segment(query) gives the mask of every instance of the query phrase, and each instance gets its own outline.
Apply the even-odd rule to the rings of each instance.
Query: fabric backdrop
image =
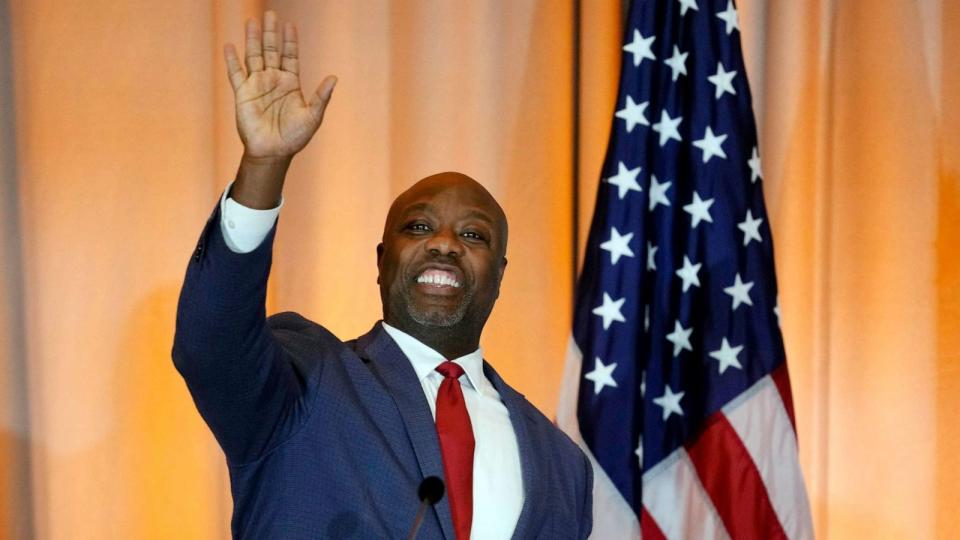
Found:
[[[303,84],[311,91],[328,72],[341,78],[322,129],[289,171],[268,310],[298,310],[346,339],[365,331],[380,315],[374,251],[389,202],[416,179],[441,170],[460,170],[484,182],[505,207],[511,224],[508,271],[482,344],[501,373],[549,416],[554,412],[570,320],[574,272],[589,220],[614,105],[623,6],[614,0],[422,1],[219,1],[0,0],[0,520],[0,539],[227,538],[231,505],[222,455],[202,422],[169,358],[178,286],[196,238],[241,155],[220,50],[224,41],[241,42],[243,20],[269,6],[301,28]],[[794,388],[801,457],[819,537],[960,537],[960,151],[960,4],[948,1],[741,1],[741,29],[758,120],[767,205],[775,237],[783,326]]]

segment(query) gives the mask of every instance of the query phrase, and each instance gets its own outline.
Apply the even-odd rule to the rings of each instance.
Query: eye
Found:
[[[406,225],[403,229],[414,232],[427,232],[431,231],[431,227],[427,223],[418,221],[416,222],[412,222]]]
[[[486,239],[485,235],[476,231],[466,231],[461,234],[466,238],[479,241],[485,241]]]

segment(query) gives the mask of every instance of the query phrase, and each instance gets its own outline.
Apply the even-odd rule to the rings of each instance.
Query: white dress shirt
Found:
[[[473,483],[473,514],[471,537],[478,540],[507,539],[511,537],[518,521],[524,499],[523,484],[518,445],[508,412],[497,391],[483,373],[483,361],[482,349],[452,360],[465,370],[460,380],[475,439]],[[257,248],[272,228],[283,202],[276,208],[265,210],[250,209],[228,197],[229,185],[221,198],[221,228],[226,245],[234,252],[247,253]],[[438,352],[403,331],[382,322],[384,329],[409,360],[417,375],[434,419],[436,414],[435,401],[443,376],[434,369],[446,359]]]

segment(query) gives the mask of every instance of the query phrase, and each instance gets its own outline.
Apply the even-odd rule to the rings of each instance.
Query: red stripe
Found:
[[[792,425],[794,433],[796,434],[796,423],[794,413],[794,409],[792,397],[792,392],[786,362],[784,362],[771,373],[771,377],[777,388]]]
[[[787,538],[768,496],[766,488],[752,459],[733,427],[722,413],[716,413],[708,421],[705,431],[687,446],[687,451],[702,483],[732,539],[746,538],[783,539]]]
[[[644,540],[667,540],[665,535],[661,530],[653,518],[644,506],[642,510],[640,522],[641,532],[641,538]]]

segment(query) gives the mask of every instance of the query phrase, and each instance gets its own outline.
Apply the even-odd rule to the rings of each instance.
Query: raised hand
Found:
[[[275,12],[268,11],[263,15],[263,35],[253,19],[246,22],[245,73],[241,66],[235,47],[231,44],[225,45],[224,52],[229,78],[235,96],[237,128],[244,146],[245,157],[257,159],[290,158],[305,146],[319,127],[336,82],[336,77],[327,76],[307,102],[300,87],[297,30],[291,22],[284,23],[282,43],[279,42]]]

